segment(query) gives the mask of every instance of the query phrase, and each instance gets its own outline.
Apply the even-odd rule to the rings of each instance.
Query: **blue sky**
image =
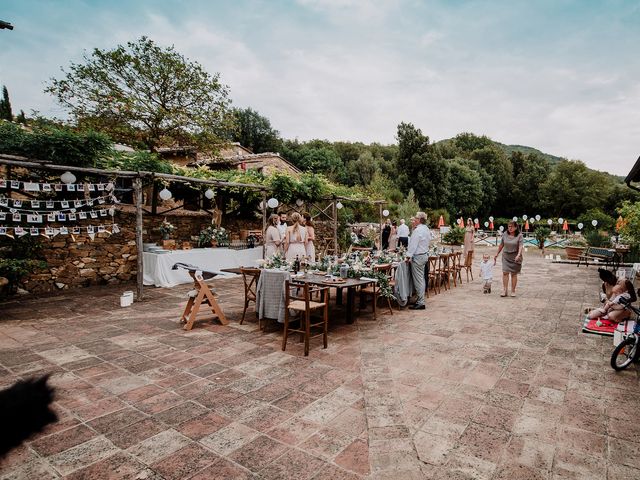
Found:
[[[170,45],[211,72],[218,72],[229,87],[234,106],[251,107],[266,116],[285,138],[337,140],[394,143],[398,122],[411,122],[434,141],[470,131],[504,143],[529,145],[551,154],[584,161],[589,167],[625,175],[640,153],[640,1],[543,0],[539,1],[295,0],[172,1],[168,0],[57,1],[0,0],[0,19],[14,23],[14,31],[0,30],[0,83],[8,87],[14,109],[34,110],[61,117],[66,113],[42,90],[48,79],[95,47],[110,48],[145,34],[161,45]]]

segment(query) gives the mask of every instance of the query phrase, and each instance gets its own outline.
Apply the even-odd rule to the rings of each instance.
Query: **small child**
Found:
[[[606,301],[602,307],[590,311],[586,316],[590,319],[600,318],[614,322],[619,322],[625,319],[629,316],[629,312],[625,310],[620,301],[623,298],[632,303],[637,299],[632,283],[628,280],[617,283],[611,290],[611,299]]]
[[[483,293],[487,294],[491,292],[491,288],[493,269],[493,265],[489,261],[489,254],[483,254],[482,262],[480,264],[480,276],[483,281]]]

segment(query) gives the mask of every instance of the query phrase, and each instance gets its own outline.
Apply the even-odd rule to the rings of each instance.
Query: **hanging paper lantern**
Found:
[[[388,212],[390,211],[386,209],[382,211],[382,215],[385,217],[388,217],[390,212]]]
[[[213,190],[211,189],[207,189],[204,194],[205,197],[210,200],[213,198],[214,198],[215,194]]]
[[[269,207],[273,209],[277,208],[279,204],[279,201],[275,198],[270,198],[267,202],[268,207]]]
[[[63,183],[67,184],[71,184],[75,182],[76,180],[76,176],[72,173],[68,171],[64,173],[63,173],[60,178]]]
[[[168,200],[172,197],[172,193],[165,187],[164,189],[159,192],[159,197],[164,201]]]
[[[301,199],[297,199],[296,202],[295,202],[298,207],[301,207],[304,203],[305,202]]]
[[[343,204],[341,202],[337,202],[336,204],[336,208],[338,209],[342,209],[343,208]]]

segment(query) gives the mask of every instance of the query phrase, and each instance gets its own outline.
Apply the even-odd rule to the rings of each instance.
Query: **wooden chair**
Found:
[[[260,269],[254,268],[240,268],[244,284],[244,307],[242,317],[240,324],[243,324],[248,306],[250,302],[256,303],[256,285],[261,273]],[[258,320],[259,328],[261,327],[260,320]]]
[[[195,288],[188,293],[188,301],[186,306],[180,319],[180,323],[184,323],[183,330],[191,330],[199,314],[203,314],[207,316],[212,316],[218,319],[222,325],[227,325],[228,322],[222,310],[216,300],[213,292],[205,282],[202,275],[193,271],[188,271],[189,275],[193,278]],[[200,309],[203,304],[206,309],[201,312]]]
[[[446,291],[451,288],[451,262],[449,254],[440,254],[439,258],[440,260],[438,272],[439,272],[439,281],[441,285],[444,285]]]
[[[427,288],[426,290],[427,298],[429,298],[429,289],[433,290],[434,295],[435,294],[439,293],[439,284],[438,280],[439,256],[431,256],[428,258],[429,266],[429,271],[427,279]]]
[[[465,262],[463,268],[466,272],[467,279],[467,283],[469,283],[469,275],[471,275],[471,280],[474,280],[473,275],[473,251],[468,251],[466,257]]]
[[[373,297],[373,318],[377,320],[377,305],[381,289],[378,283],[374,283],[373,285],[369,285],[360,289],[360,295],[365,297],[369,296]],[[392,270],[392,264],[383,264],[381,265],[375,265],[373,268],[374,271],[378,271],[384,273],[387,277],[391,285],[393,281]],[[386,301],[391,315],[393,315],[393,311],[390,298],[386,297]],[[359,303],[362,305],[362,301]]]
[[[462,280],[461,273],[464,267],[463,268],[462,261],[462,251],[458,251],[456,252],[455,253],[455,260],[454,264],[455,268],[454,271],[454,286],[455,284],[455,279],[459,280],[459,283],[461,287],[463,283]]]
[[[326,349],[328,344],[328,336],[327,338],[328,327],[329,287],[312,287],[307,283],[302,284],[285,281],[285,312],[284,329],[282,345],[282,350],[285,351],[289,332],[300,333],[301,337],[304,341],[304,355],[309,356],[309,342],[311,338],[322,335],[324,348]],[[300,313],[300,324],[299,328],[291,328],[289,324],[292,310]],[[316,310],[320,310],[322,315],[320,319],[312,322],[311,313]],[[321,327],[321,332],[311,336],[311,329]],[[311,301],[313,294],[319,292],[319,301]],[[297,294],[302,289],[302,295]]]

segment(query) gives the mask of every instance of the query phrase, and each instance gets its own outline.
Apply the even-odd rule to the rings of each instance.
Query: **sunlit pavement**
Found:
[[[229,327],[205,322],[186,333],[177,324],[189,285],[171,289],[146,289],[147,299],[128,308],[119,307],[119,296],[126,287],[96,287],[43,298],[22,298],[0,306],[0,387],[6,387],[18,379],[52,371],[60,421],[10,454],[0,465],[0,478],[82,478],[211,479],[218,478],[319,479],[386,478],[491,479],[640,478],[640,427],[636,419],[640,406],[640,382],[636,366],[617,374],[608,366],[613,340],[580,333],[581,310],[597,302],[597,269],[552,263],[529,249],[515,298],[500,298],[499,265],[495,269],[493,293],[484,296],[479,279],[428,299],[426,311],[395,310],[392,317],[382,307],[377,321],[362,313],[355,325],[346,325],[338,313],[332,322],[328,349],[323,350],[320,339],[312,339],[310,356],[305,358],[297,338],[291,338],[285,353],[281,351],[281,331],[272,323],[262,334],[252,314],[239,326],[243,291],[241,278],[213,280],[221,304],[231,321]]]

